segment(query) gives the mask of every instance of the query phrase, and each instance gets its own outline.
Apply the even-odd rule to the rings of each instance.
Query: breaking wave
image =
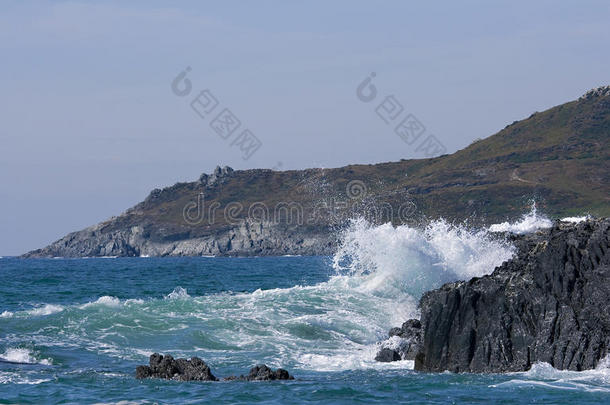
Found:
[[[541,387],[556,390],[562,390],[610,393],[610,360],[608,357],[600,361],[596,368],[592,370],[580,371],[559,370],[546,363],[536,363],[532,365],[531,369],[525,372],[511,373],[511,380],[490,386],[494,388],[501,387]]]
[[[362,219],[353,221],[350,227],[343,232],[339,248],[333,259],[333,266],[341,274],[345,274],[362,279],[361,289],[380,292],[396,289],[417,298],[424,292],[437,287],[446,282],[458,280],[467,280],[473,277],[490,274],[493,269],[512,257],[514,250],[513,246],[484,230],[472,230],[463,225],[452,225],[443,220],[434,221],[422,230],[404,225],[395,227],[390,224],[374,226]]]
[[[0,356],[0,360],[7,362],[25,364],[34,364],[51,365],[53,360],[49,359],[38,359],[35,353],[29,349],[23,348],[7,348]]]
[[[65,306],[46,304],[32,309],[11,314],[11,318],[35,318],[31,328],[57,330],[57,336],[48,345],[74,345],[105,354],[134,360],[158,350],[188,356],[198,352],[214,365],[231,364],[242,352],[246,358],[240,361],[259,361],[271,365],[322,371],[331,371],[368,368],[413,368],[413,362],[379,363],[374,361],[379,341],[385,338],[390,328],[418,315],[417,302],[422,293],[450,281],[463,280],[489,273],[513,254],[513,246],[485,230],[475,230],[438,220],[421,229],[406,226],[372,225],[359,218],[342,232],[340,246],[331,261],[334,272],[327,281],[312,285],[237,293],[226,292],[192,297],[185,288],[177,286],[165,296],[143,299],[122,299],[105,295],[84,304]]]

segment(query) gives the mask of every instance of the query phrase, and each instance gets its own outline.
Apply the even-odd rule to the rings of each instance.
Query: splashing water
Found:
[[[170,353],[179,357],[201,356],[219,376],[242,373],[257,363],[286,368],[319,390],[335,395],[334,386],[325,385],[328,378],[348,381],[345,395],[349,396],[368,379],[385,386],[390,371],[408,379],[409,384],[426,384],[427,379],[453,379],[445,375],[410,377],[413,362],[378,363],[373,359],[390,328],[418,315],[417,302],[424,292],[448,282],[488,274],[514,254],[514,247],[500,236],[486,229],[478,230],[440,220],[432,222],[423,228],[387,224],[376,226],[357,218],[342,232],[339,247],[332,258],[293,257],[283,258],[166,258],[98,260],[52,260],[37,262],[10,259],[0,275],[6,278],[0,285],[1,358],[31,364],[0,371],[0,384],[15,385],[15,398],[27,387],[48,387],[48,392],[56,392],[58,383],[63,392],[85,392],[72,388],[86,386],[101,393],[111,387],[122,394],[127,386],[148,389],[132,378],[135,365],[144,363],[152,352]],[[538,389],[562,389],[566,386],[580,390],[578,383],[595,390],[607,373],[607,368],[584,374],[557,371],[546,365],[535,365],[530,372],[501,377],[481,377],[485,388],[514,394],[515,389],[527,390],[534,384],[548,384]],[[21,290],[10,285],[21,277],[31,283],[35,301],[25,302]],[[189,386],[168,383],[161,391],[151,391],[151,397],[166,391],[169,401]],[[234,384],[218,384],[209,390],[231,390]],[[65,402],[93,402],[87,398],[68,398]],[[38,262],[35,277],[25,267]],[[455,388],[464,382],[457,375]],[[382,398],[385,387],[374,394]],[[152,270],[155,283],[149,282]],[[385,344],[400,344],[396,339]],[[321,393],[320,400],[329,399]]]
[[[49,359],[37,359],[36,354],[30,350],[25,348],[7,348],[4,353],[0,354],[0,360],[8,362],[26,364],[36,364],[51,365],[52,361]]]
[[[403,225],[394,228],[390,223],[374,227],[362,219],[356,219],[343,234],[339,248],[333,259],[333,266],[338,272],[360,279],[359,289],[385,295],[393,295],[408,294],[417,299],[421,294],[446,282],[466,279],[491,273],[493,269],[512,257],[514,250],[512,245],[495,238],[485,230],[473,231],[463,226],[454,226],[443,220],[434,221],[422,230]]]
[[[534,232],[540,229],[544,229],[552,227],[553,223],[548,217],[538,213],[535,203],[532,203],[530,212],[522,216],[522,218],[518,221],[513,223],[505,222],[498,224],[494,224],[489,227],[489,232],[508,232],[518,234],[524,234]]]
[[[590,220],[593,218],[589,215],[584,216],[568,217],[561,218],[562,223],[563,222],[574,223],[578,223]]]

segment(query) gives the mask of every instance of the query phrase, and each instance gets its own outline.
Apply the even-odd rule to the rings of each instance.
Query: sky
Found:
[[[579,97],[589,89],[610,83],[610,2],[606,1],[346,1],[93,1],[2,1],[0,10],[0,255],[17,255],[45,245],[69,233],[117,215],[145,198],[155,188],[197,179],[202,172],[211,172],[216,165],[228,165],[236,169],[267,168],[282,170],[382,162],[425,157],[415,144],[406,144],[381,117],[383,111],[414,116],[449,154],[469,145],[474,139],[488,137],[512,122]],[[368,103],[357,96],[358,86],[373,73],[376,98]],[[241,126],[211,125],[226,109]],[[377,109],[392,95],[394,110]],[[185,71],[188,83],[178,76]]]

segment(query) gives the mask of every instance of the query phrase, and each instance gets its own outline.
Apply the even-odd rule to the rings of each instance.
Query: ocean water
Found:
[[[13,258],[0,258],[0,403],[260,403],[277,404],[300,403],[579,403],[610,403],[610,371],[606,363],[595,370],[580,372],[558,371],[545,364],[536,364],[530,372],[486,375],[414,372],[412,362],[377,363],[373,359],[380,341],[386,338],[388,329],[418,314],[416,302],[423,292],[449,281],[487,274],[514,254],[512,246],[490,230],[474,230],[437,220],[423,229],[371,225],[359,219],[342,233],[342,243],[334,257],[218,258],[113,258],[24,260]],[[152,352],[169,353],[177,357],[200,356],[218,377],[245,373],[256,364],[287,368],[297,379],[287,382],[224,382],[208,383],[134,379],[135,366],[147,363]],[[542,228],[547,225],[543,217],[538,222]]]

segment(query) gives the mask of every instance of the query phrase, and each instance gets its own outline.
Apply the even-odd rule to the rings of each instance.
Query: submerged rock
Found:
[[[535,362],[545,362],[557,369],[582,370],[595,368],[600,360],[609,354],[610,342],[610,219],[599,219],[573,224],[557,223],[550,229],[516,237],[517,255],[494,270],[493,274],[465,282],[451,283],[425,294],[420,302],[423,341],[415,359],[415,370],[438,372],[447,370],[455,372],[508,372],[528,370]]]
[[[153,378],[158,378],[182,381],[219,381],[211,372],[210,368],[204,361],[197,357],[193,357],[189,360],[181,358],[175,359],[170,355],[162,355],[155,353],[149,358],[149,366],[138,366],[136,370],[136,379]]]

